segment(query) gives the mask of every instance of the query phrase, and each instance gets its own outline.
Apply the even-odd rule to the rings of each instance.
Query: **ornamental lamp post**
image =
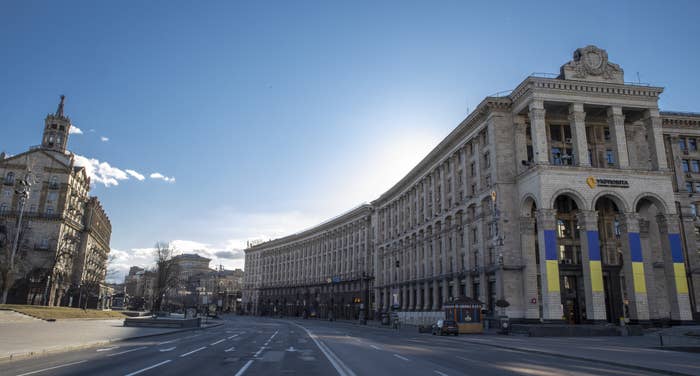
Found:
[[[14,279],[14,271],[15,267],[14,262],[15,256],[17,252],[19,244],[19,235],[20,235],[24,209],[26,202],[29,197],[31,189],[32,181],[29,180],[31,172],[31,170],[28,170],[24,179],[19,180],[19,186],[14,192],[19,195],[19,214],[12,248],[10,258],[8,276],[8,282]],[[5,304],[7,301],[7,296],[9,292],[9,288],[5,288],[2,295],[2,299],[1,303]]]

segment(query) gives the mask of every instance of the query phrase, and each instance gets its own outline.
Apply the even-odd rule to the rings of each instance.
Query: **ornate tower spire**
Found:
[[[64,107],[65,95],[61,95],[59,104],[55,114],[50,114],[46,116],[42,140],[42,148],[61,152],[65,152],[70,132],[71,123],[70,119],[64,113]]]
[[[60,98],[60,102],[59,104],[56,112],[55,115],[59,117],[64,117],[64,105],[65,95],[61,95]]]

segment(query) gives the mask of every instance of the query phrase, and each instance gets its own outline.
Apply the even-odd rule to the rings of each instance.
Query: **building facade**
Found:
[[[481,300],[489,311],[522,322],[558,321],[567,323],[689,321],[697,318],[700,293],[700,234],[696,202],[700,188],[700,114],[661,112],[657,103],[664,88],[625,82],[623,69],[609,61],[606,51],[594,46],[576,49],[572,60],[562,66],[559,74],[529,76],[507,95],[488,97],[398,183],[362,210],[363,245],[357,253],[346,253],[346,244],[328,230],[351,227],[356,218],[346,214],[314,229],[247,248],[243,307],[256,314],[304,312],[310,304],[328,302],[338,314],[351,318],[357,315],[334,306],[348,303],[340,286],[351,281],[342,275],[350,264],[370,291],[351,303],[377,313],[397,310],[406,322],[421,323],[439,316],[444,302],[463,295]]]
[[[72,121],[63,113],[64,97],[62,97],[56,113],[47,115],[44,122],[42,143],[21,154],[9,157],[2,153],[0,157],[0,175],[2,182],[0,189],[0,224],[3,240],[3,263],[7,268],[15,239],[18,239],[14,261],[13,283],[8,295],[8,302],[34,304],[87,306],[93,308],[102,308],[108,303],[109,291],[104,282],[111,234],[111,224],[98,199],[89,196],[90,180],[84,168],[75,165],[74,155],[66,150]]]

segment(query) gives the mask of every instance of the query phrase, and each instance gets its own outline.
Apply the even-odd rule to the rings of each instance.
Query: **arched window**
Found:
[[[14,185],[14,176],[15,176],[13,172],[8,172],[6,175],[4,183],[7,185]]]

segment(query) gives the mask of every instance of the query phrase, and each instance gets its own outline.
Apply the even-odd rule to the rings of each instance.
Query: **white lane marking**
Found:
[[[405,361],[409,361],[409,359],[398,354],[393,354],[394,357],[396,357]]]
[[[234,375],[237,376],[242,376],[251,364],[252,364],[253,360],[251,359]]]
[[[227,352],[230,352],[235,350],[235,347],[232,347],[223,351]]]
[[[177,348],[175,347],[169,347],[171,348],[161,349],[158,351],[162,352],[168,352],[173,350]]]
[[[220,340],[215,342],[209,345],[212,346],[216,345],[218,344],[226,340],[227,339],[222,339]]]
[[[381,350],[381,348],[375,345],[370,345],[370,347],[374,348],[376,350]]]
[[[166,360],[162,362],[156,364],[137,371],[130,373],[124,376],[131,376],[139,374],[146,371],[160,366],[168,363],[172,361],[170,360]]]
[[[448,376],[448,375],[442,372],[435,370],[434,369],[434,373],[435,373],[441,376]]]
[[[56,369],[73,365],[82,363],[87,362],[87,360],[83,360],[81,361],[73,362],[47,368],[29,372],[18,375],[16,376],[22,376],[34,374],[50,370]]]
[[[156,345],[161,345],[170,343],[180,340],[178,339],[172,339],[172,340],[161,342],[160,342]]]
[[[239,335],[237,334],[227,337],[227,339],[231,339],[236,337]]]
[[[258,357],[261,352],[267,347],[263,346],[252,356],[257,357]]]
[[[140,347],[116,353],[109,354],[108,357],[116,356],[119,355],[132,352],[135,351],[146,349],[147,347],[143,346],[145,347]]]
[[[120,347],[118,346],[113,346],[113,347],[97,349],[96,351],[99,352],[108,351],[112,350],[117,349]]]
[[[204,346],[194,350],[181,355],[178,357],[184,357],[192,354],[202,350],[206,348],[206,346]]]
[[[293,323],[295,325],[304,330],[311,339],[312,339],[319,349],[333,366],[336,370],[340,376],[356,376],[356,374],[339,358],[321,341],[316,338],[316,335],[312,334],[309,330],[299,324]]]
[[[467,361],[471,361],[471,359],[465,358],[460,356],[456,356],[456,358]]]

